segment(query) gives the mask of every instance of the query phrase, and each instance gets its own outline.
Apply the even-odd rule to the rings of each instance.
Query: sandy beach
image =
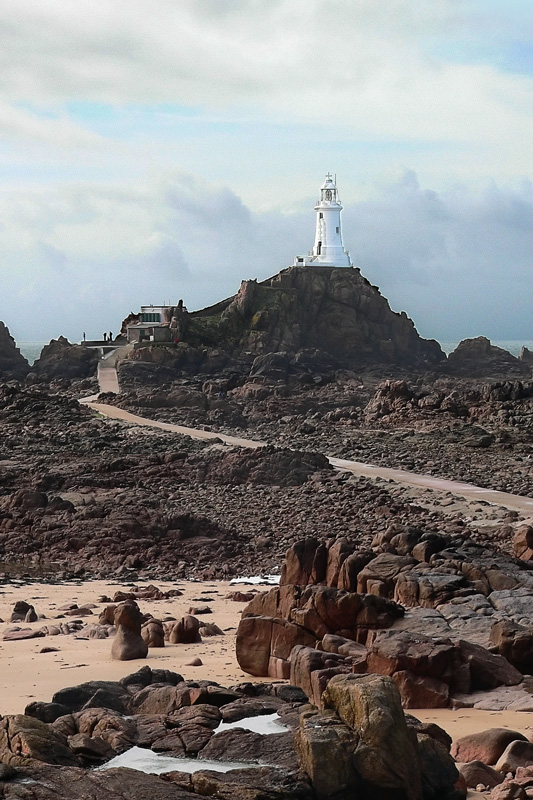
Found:
[[[161,590],[180,589],[184,595],[169,599],[138,602],[141,610],[163,620],[170,617],[181,618],[192,606],[206,603],[213,612],[198,618],[215,623],[224,631],[224,636],[207,637],[199,644],[166,645],[164,649],[151,649],[147,659],[131,661],[113,661],[110,655],[111,639],[92,639],[78,638],[74,635],[61,635],[7,642],[0,641],[0,714],[23,713],[25,706],[33,700],[48,701],[58,689],[90,680],[117,680],[147,664],[153,668],[163,668],[179,672],[187,679],[211,679],[226,686],[250,679],[239,667],[235,658],[235,637],[241,611],[245,603],[223,599],[233,587],[227,582],[206,583],[192,582],[167,583],[158,581],[157,585]],[[72,582],[57,584],[17,582],[0,586],[0,638],[7,629],[15,626],[9,622],[14,602],[24,600],[33,605],[41,619],[33,624],[18,623],[19,627],[39,628],[62,615],[58,608],[76,602],[80,608],[87,603],[94,603],[93,616],[82,617],[88,624],[95,622],[106,603],[97,603],[99,596],[106,595],[112,598],[116,591],[128,589],[127,583],[92,581],[81,583]],[[203,666],[196,667],[186,666],[187,662],[196,657],[202,658]],[[55,652],[41,653],[42,648],[58,648]],[[149,585],[139,581],[136,586]],[[78,619],[70,616],[64,620]]]
[[[25,706],[33,700],[49,701],[56,690],[90,680],[117,680],[147,664],[153,668],[164,668],[179,672],[187,679],[211,679],[225,686],[248,680],[265,681],[270,679],[252,678],[241,670],[235,658],[235,635],[244,603],[226,599],[227,594],[236,587],[226,582],[182,582],[158,582],[157,587],[164,591],[178,588],[184,593],[180,596],[162,600],[139,601],[140,609],[162,619],[182,616],[192,606],[206,603],[213,611],[202,618],[217,624],[224,632],[224,636],[206,637],[201,643],[188,645],[168,645],[161,649],[151,649],[147,659],[122,662],[110,658],[111,640],[78,638],[74,635],[62,635],[8,642],[0,641],[0,714],[23,713]],[[59,607],[76,602],[80,608],[86,603],[94,603],[93,616],[82,618],[89,624],[97,619],[98,613],[107,604],[96,602],[103,594],[112,598],[116,591],[129,588],[124,582],[90,581],[86,582],[46,583],[16,581],[0,586],[0,635],[13,626],[9,620],[14,603],[18,600],[27,600],[43,618],[33,624],[19,623],[20,627],[40,628],[60,616]],[[495,727],[505,727],[529,735],[533,730],[533,718],[529,712],[492,712],[475,709],[417,709],[409,711],[422,720],[436,723],[446,729],[453,738]],[[202,660],[202,666],[187,666],[187,662],[196,657]],[[258,588],[253,585],[242,584],[238,587],[248,591]],[[40,652],[47,647],[58,648],[53,652]],[[147,586],[146,582],[137,582],[135,586]]]

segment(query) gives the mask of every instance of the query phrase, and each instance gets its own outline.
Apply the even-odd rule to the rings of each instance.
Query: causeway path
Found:
[[[391,481],[412,490],[422,490],[427,489],[442,494],[450,493],[472,502],[482,501],[533,517],[533,499],[527,497],[484,488],[458,481],[443,479],[431,475],[419,474],[404,470],[390,468],[328,456],[328,460],[336,469],[348,471],[357,476]],[[194,439],[222,441],[224,444],[255,449],[266,445],[266,442],[223,434],[154,420],[133,414],[118,407],[98,402],[96,394],[79,401],[106,417],[145,427],[149,427],[189,436]]]

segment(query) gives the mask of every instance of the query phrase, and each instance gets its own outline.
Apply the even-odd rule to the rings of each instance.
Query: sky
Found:
[[[0,315],[17,341],[45,341],[63,334],[73,341],[117,330],[123,317],[145,304],[182,300],[191,311],[236,293],[242,279],[267,279],[314,245],[315,203],[326,172],[335,173],[343,206],[343,238],[356,266],[387,298],[394,311],[406,311],[423,336],[448,342],[482,334],[492,339],[533,340],[532,304],[533,230],[533,14],[527,0],[149,0],[2,0],[0,14]]]

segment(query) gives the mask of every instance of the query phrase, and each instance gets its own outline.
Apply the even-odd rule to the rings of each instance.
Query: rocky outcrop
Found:
[[[30,367],[27,361],[20,352],[6,325],[0,321],[0,379],[7,380],[15,378],[22,378],[29,372]]]
[[[374,673],[392,677],[400,692],[404,708],[445,707],[457,701],[464,706],[482,702],[479,694],[503,687],[517,688],[506,702],[529,708],[529,684],[523,680],[533,669],[533,633],[527,621],[533,602],[533,579],[530,571],[521,568],[520,562],[500,554],[496,563],[490,550],[441,535],[425,535],[391,526],[390,533],[374,537],[374,551],[351,552],[346,539],[323,541],[310,538],[294,544],[287,552],[279,587],[255,596],[244,610],[238,630],[236,652],[240,666],[251,674],[290,678],[293,684],[299,685],[316,704],[333,675],[345,673]],[[349,584],[350,592],[340,588]]]
[[[39,359],[34,362],[32,369],[40,379],[51,380],[58,378],[66,378],[71,379],[86,378],[95,374],[98,358],[97,351],[83,345],[71,344],[65,337],[60,336],[57,340],[53,340],[42,349]]]
[[[235,364],[248,364],[254,376],[285,381],[289,373],[308,374],[311,380],[314,372],[342,367],[358,369],[371,365],[397,364],[424,368],[438,363],[445,358],[437,342],[422,339],[405,312],[396,313],[391,310],[387,301],[356,269],[291,267],[260,283],[254,280],[243,281],[237,295],[212,307],[190,314],[184,340],[177,348],[141,348],[131,355],[130,360],[151,362],[186,371],[191,367],[205,373]]]
[[[493,378],[513,376],[531,376],[531,366],[526,358],[519,359],[511,355],[508,351],[491,344],[490,340],[482,336],[476,338],[463,340],[448,357],[444,370],[450,375],[484,378],[489,377]]]

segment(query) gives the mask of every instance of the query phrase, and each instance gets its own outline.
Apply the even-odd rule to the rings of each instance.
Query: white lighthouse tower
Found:
[[[352,267],[349,252],[344,249],[342,239],[340,215],[343,208],[338,197],[336,182],[329,172],[322,187],[320,198],[315,206],[316,216],[316,231],[314,247],[307,256],[296,256],[294,266],[337,267]]]

